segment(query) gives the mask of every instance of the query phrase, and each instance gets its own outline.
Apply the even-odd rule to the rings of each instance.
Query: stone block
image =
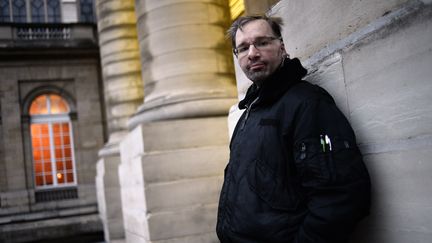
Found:
[[[218,243],[220,242],[217,236],[215,231],[212,231],[212,232],[195,235],[193,235],[182,237],[178,237],[165,240],[157,240],[151,242],[153,243],[193,243],[197,242],[202,243]]]
[[[432,84],[430,80],[432,73],[431,65],[432,61],[432,21],[430,8],[426,8],[423,13],[418,13],[398,25],[389,26],[380,33],[372,37],[366,42],[360,43],[348,51],[343,58],[352,124],[361,143],[381,143],[391,140],[397,140],[432,135],[432,109],[430,105],[432,101]]]
[[[354,242],[390,242],[395,243],[412,242],[425,243],[429,242],[432,234],[432,227],[430,223],[432,220],[432,201],[431,197],[432,179],[429,174],[432,169],[432,165],[430,162],[430,154],[432,151],[431,147],[419,147],[416,149],[395,151],[375,154],[369,154],[364,157],[371,175],[373,197],[371,215],[367,218],[362,223],[356,233]]]
[[[310,68],[308,76],[304,78],[306,80],[314,84],[316,84],[327,90],[333,97],[339,109],[344,113],[347,118],[349,118],[349,112],[348,101],[346,93],[346,89],[341,55],[339,53],[335,53],[324,60],[317,65],[317,68]]]
[[[161,151],[177,150],[198,147],[202,147],[224,145],[228,143],[227,125],[225,117],[213,117],[211,118],[202,118],[162,121],[142,124],[138,126],[128,134],[126,138],[120,143],[121,157],[122,161],[129,161],[134,157],[147,153]]]
[[[219,198],[219,193],[220,193],[223,180],[223,176],[216,177],[211,177],[188,180],[184,180],[161,183],[147,184],[145,190],[147,201],[147,213],[164,212],[174,210],[178,210],[178,208],[185,208],[194,205],[211,204],[217,202]]]
[[[125,234],[127,242],[141,242],[139,241],[135,241],[131,239],[136,235],[143,236],[148,239],[148,231],[146,209],[146,196],[144,192],[145,185],[142,176],[143,172],[139,157],[126,162],[122,158],[122,162],[119,167],[119,177],[121,189],[122,208],[123,214]]]
[[[174,238],[178,237],[201,234],[204,232],[214,232],[216,225],[217,209],[217,205],[213,205],[193,206],[180,210],[157,213],[148,215],[150,238],[151,241]]]
[[[96,180],[99,211],[104,228],[105,240],[111,242],[116,239],[123,239],[124,237],[123,219],[121,199],[119,179],[118,176],[118,167],[120,163],[120,156],[107,156],[100,159],[97,164],[97,175]]]
[[[346,37],[350,34],[361,28],[409,0],[391,0],[383,1],[379,0],[361,1],[350,1],[326,0],[317,2],[311,0],[305,1],[283,0],[272,9],[272,14],[282,17],[285,24],[282,33],[288,53],[293,57],[308,58],[318,51],[333,43]]]
[[[227,49],[202,49],[196,48],[194,49],[184,49],[180,51],[173,52],[163,55],[154,57],[150,66],[149,69],[141,68],[147,72],[143,72],[143,79],[148,80],[160,80],[189,74],[210,73],[228,74],[232,73],[232,60],[230,55],[228,55]]]
[[[210,147],[196,148],[164,152],[162,153],[151,153],[143,156],[141,161],[143,169],[144,177],[146,183],[166,182],[180,180],[202,178],[217,176],[222,175],[227,162],[228,162],[229,152],[227,146],[216,146]]]

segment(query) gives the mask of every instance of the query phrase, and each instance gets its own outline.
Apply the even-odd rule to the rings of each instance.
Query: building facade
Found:
[[[102,239],[102,225],[98,216],[95,183],[97,153],[104,143],[104,112],[98,41],[95,19],[94,5],[92,1],[40,0],[1,0],[0,5],[0,199],[0,242],[27,242],[62,237],[73,238],[82,235],[86,235],[93,239]]]

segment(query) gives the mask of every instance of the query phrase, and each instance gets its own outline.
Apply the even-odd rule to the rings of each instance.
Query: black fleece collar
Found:
[[[301,65],[300,60],[296,58],[292,59],[286,58],[282,66],[273,74],[266,80],[262,83],[262,87],[258,88],[254,83],[248,89],[245,97],[238,105],[240,109],[244,109],[257,97],[259,97],[255,104],[258,106],[271,104],[277,100],[292,86],[300,81],[307,74],[307,70]]]

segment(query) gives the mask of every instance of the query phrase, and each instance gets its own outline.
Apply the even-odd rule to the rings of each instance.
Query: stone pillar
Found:
[[[130,126],[133,127],[144,121],[149,121],[180,118],[210,116],[225,114],[227,109],[233,102],[236,92],[233,82],[233,64],[229,42],[225,40],[225,32],[230,22],[227,0],[220,0],[214,1],[204,0],[184,1],[180,0],[166,1],[152,1],[136,0],[137,7],[139,38],[142,63],[142,74],[145,81],[145,98],[144,103],[130,121]]]
[[[181,0],[163,1],[151,1],[137,0],[138,27],[142,65],[142,74],[145,81],[145,96],[144,103],[130,120],[129,125],[132,130],[121,144],[121,163],[119,170],[126,240],[130,243],[147,242],[218,242],[215,232],[218,199],[223,178],[223,170],[228,159],[228,141],[227,114],[230,106],[237,102],[234,81],[234,72],[229,43],[224,36],[230,20],[229,15],[228,2],[224,0],[213,1],[205,0],[185,1]]]
[[[97,174],[96,181],[100,214],[104,226],[105,240],[111,242],[124,238],[124,234],[118,171],[118,165],[120,164],[119,143],[127,133],[127,120],[137,109],[142,102],[143,96],[143,86],[141,78],[141,66],[139,56],[134,0],[98,0],[96,6],[98,18],[98,26],[105,99],[109,140],[103,149],[99,153],[100,159],[97,165]]]

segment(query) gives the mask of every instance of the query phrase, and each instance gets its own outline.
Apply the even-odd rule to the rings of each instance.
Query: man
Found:
[[[297,59],[290,59],[286,52],[281,35],[280,20],[263,16],[240,17],[233,24],[228,33],[232,40],[233,50],[243,71],[253,83],[247,92],[246,96],[239,104],[239,109],[246,109],[236,126],[230,145],[230,160],[225,170],[225,179],[220,198],[218,214],[217,233],[221,242],[304,243],[332,243],[347,242],[357,222],[368,214],[370,201],[370,179],[357,146],[353,131],[347,120],[336,106],[331,96],[322,88],[301,80],[307,72]]]

